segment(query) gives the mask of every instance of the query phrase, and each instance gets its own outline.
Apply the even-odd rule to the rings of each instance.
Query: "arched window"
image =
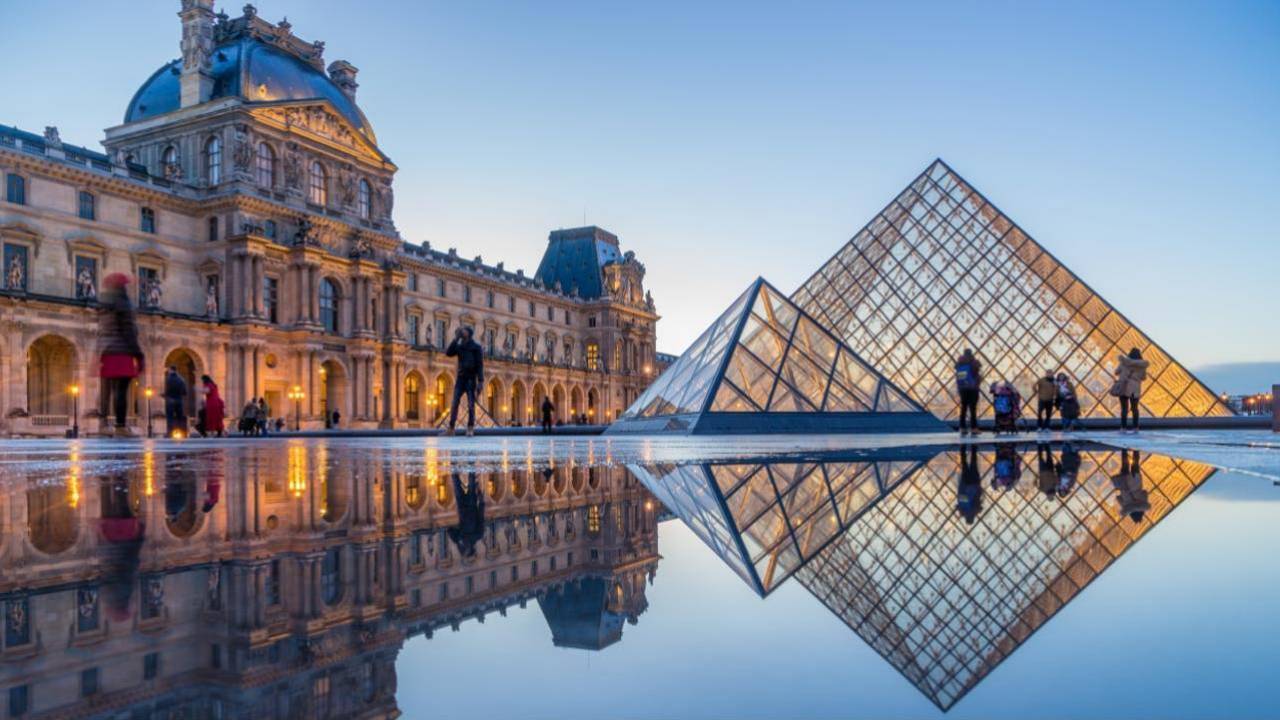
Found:
[[[308,198],[309,202],[315,205],[323,206],[327,205],[327,175],[325,169],[321,163],[313,161],[310,172],[309,194]]]
[[[265,142],[260,142],[257,149],[256,162],[256,170],[257,184],[266,188],[273,188],[275,184],[275,155],[270,145]]]
[[[359,217],[366,220],[370,219],[371,211],[371,187],[367,180],[361,179],[358,185],[358,198],[357,205]]]
[[[417,375],[410,374],[405,381],[405,398],[406,418],[409,420],[419,420],[419,405],[420,389]]]
[[[162,154],[162,158],[161,177],[170,178],[176,177],[180,173],[178,152],[176,147],[171,145],[166,148]]]
[[[321,323],[327,332],[338,333],[338,295],[336,286],[332,280],[326,278],[321,281],[319,289],[319,307]]]
[[[221,183],[222,150],[220,138],[215,136],[209,139],[205,146],[205,151],[206,175],[209,186],[215,186]]]

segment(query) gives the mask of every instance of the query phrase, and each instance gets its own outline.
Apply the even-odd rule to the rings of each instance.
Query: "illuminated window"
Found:
[[[405,396],[406,418],[410,420],[419,420],[419,407],[420,391],[418,379],[416,375],[409,375],[405,381]]]
[[[318,162],[313,162],[310,171],[308,200],[311,204],[316,205],[323,206],[327,205],[327,174],[323,165]]]
[[[210,186],[215,186],[221,183],[222,155],[222,146],[220,138],[214,137],[209,139],[205,146],[205,165],[206,177]]]
[[[588,370],[594,371],[599,369],[600,360],[599,353],[599,347],[597,343],[589,341],[586,345],[586,361]]]
[[[587,523],[587,531],[594,534],[600,532],[600,510],[598,505],[593,505],[588,508]]]

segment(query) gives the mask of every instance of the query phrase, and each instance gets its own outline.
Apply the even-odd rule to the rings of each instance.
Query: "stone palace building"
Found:
[[[132,423],[147,414],[146,390],[160,388],[165,365],[176,365],[189,383],[194,414],[196,380],[207,372],[220,386],[232,417],[252,398],[265,397],[275,415],[314,429],[339,412],[342,427],[427,427],[439,421],[452,397],[453,363],[442,351],[458,326],[471,325],[489,355],[482,405],[499,424],[531,424],[544,395],[552,397],[560,421],[611,421],[636,398],[656,372],[654,303],[643,287],[645,267],[607,231],[594,227],[554,231],[536,275],[402,240],[393,222],[393,180],[397,167],[379,146],[373,128],[356,103],[357,68],[340,60],[324,65],[324,44],[295,37],[288,22],[268,23],[248,4],[237,19],[215,11],[213,0],[181,1],[181,58],[161,66],[130,99],[122,124],[106,129],[105,153],[63,143],[55,126],[40,135],[0,126],[0,243],[0,433],[61,435],[73,425],[95,433],[102,415],[98,377],[98,294],[107,273],[129,274],[148,368],[133,390]]]

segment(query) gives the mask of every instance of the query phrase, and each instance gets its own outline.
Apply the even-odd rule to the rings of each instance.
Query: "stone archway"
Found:
[[[567,415],[565,390],[560,384],[556,384],[552,389],[551,394],[551,400],[555,408],[553,416],[558,422],[563,423]]]
[[[69,424],[73,405],[69,389],[75,382],[77,354],[73,344],[60,335],[44,335],[32,342],[27,351],[27,412],[32,418],[33,424]]]
[[[163,395],[163,379],[168,367],[173,366],[187,385],[187,394],[184,404],[186,417],[191,418],[196,417],[197,401],[199,390],[199,378],[204,372],[204,367],[197,353],[185,347],[178,347],[169,352],[166,356],[161,373],[160,394]]]
[[[495,377],[489,380],[484,389],[483,398],[479,399],[496,424],[501,425],[506,421],[508,413],[503,408],[510,409],[506,404],[507,399],[504,392],[504,387],[501,379]]]
[[[426,388],[425,381],[420,373],[416,370],[412,370],[405,377],[403,384],[403,403],[405,420],[412,424],[420,424],[424,416],[423,407],[424,392]]]
[[[579,422],[580,416],[584,413],[583,400],[583,393],[579,387],[575,386],[570,390],[570,414],[571,422],[575,424]]]
[[[587,406],[586,415],[589,423],[605,422],[605,419],[601,416],[599,406],[599,396],[598,391],[594,388],[590,388],[587,393]]]
[[[517,425],[524,425],[528,423],[533,409],[528,405],[524,383],[519,380],[515,380],[512,385],[510,402],[511,414],[511,418]]]
[[[353,419],[348,407],[349,383],[346,369],[338,360],[330,359],[322,363],[319,370],[320,376],[318,406],[326,428],[333,426],[334,412],[339,413],[339,428]]]
[[[532,424],[540,424],[542,416],[542,402],[547,396],[547,392],[544,386],[541,382],[535,382],[532,389],[530,407],[532,408],[531,417]]]

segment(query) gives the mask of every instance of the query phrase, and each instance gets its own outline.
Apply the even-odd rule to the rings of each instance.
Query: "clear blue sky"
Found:
[[[795,287],[935,157],[942,157],[1187,365],[1280,359],[1280,323],[1275,314],[1280,256],[1280,3],[977,3],[575,2],[351,2],[347,0],[261,0],[258,12],[273,22],[286,14],[300,37],[327,41],[327,59],[347,59],[360,68],[360,102],[387,153],[398,163],[396,221],[404,237],[534,270],[550,229],[595,223],[615,232],[648,266],[648,282],[665,317],[659,328],[659,348],[678,353],[758,273],[787,291]],[[56,123],[67,141],[96,145],[105,127],[119,122],[132,92],[162,63],[179,55],[178,1],[37,3],[0,0],[0,42],[10,63],[0,121],[34,130]],[[218,7],[238,16],[240,2]]]

